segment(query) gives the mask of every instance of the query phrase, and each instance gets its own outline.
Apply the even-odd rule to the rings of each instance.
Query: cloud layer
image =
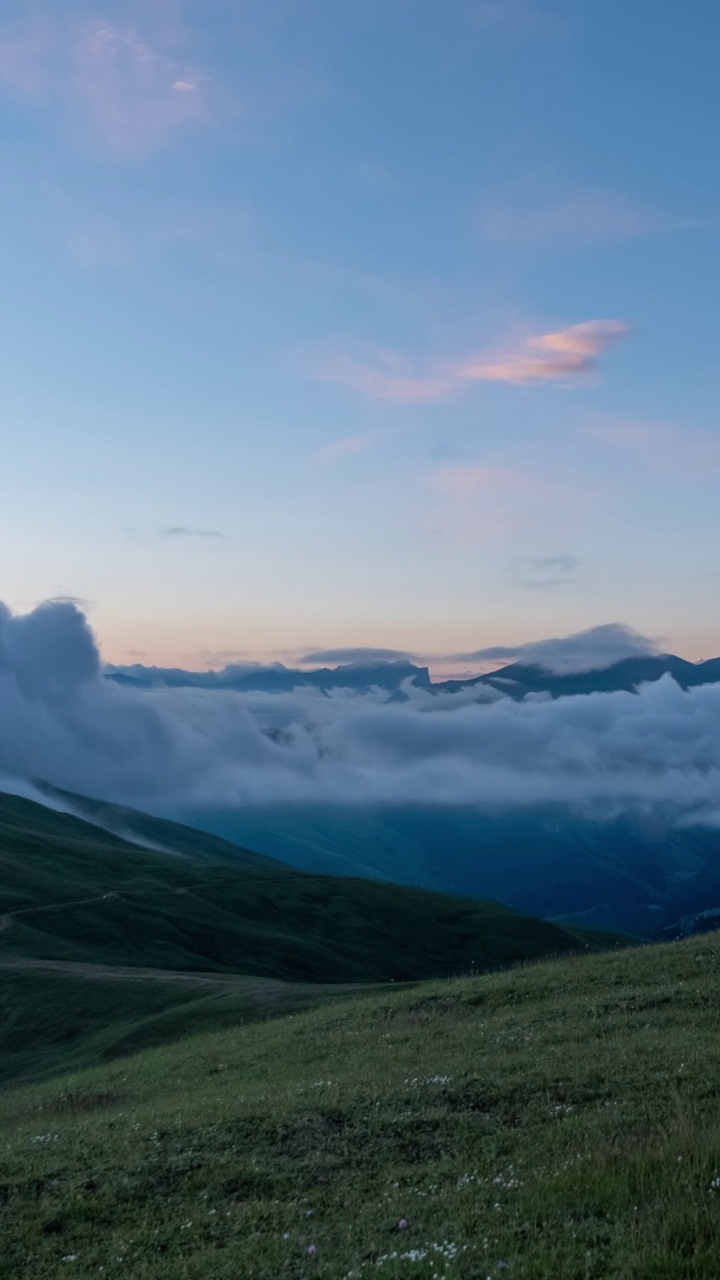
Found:
[[[408,686],[409,702],[394,702],[378,692],[355,697],[345,691],[329,697],[308,689],[274,695],[168,689],[141,693],[103,681],[97,647],[83,614],[70,602],[49,603],[22,617],[0,612],[0,774],[19,789],[38,777],[67,789],[131,804],[160,814],[181,816],[185,806],[228,807],[289,802],[529,804],[553,800],[586,806],[672,805],[682,821],[712,820],[720,784],[720,683],[683,692],[668,676],[640,691],[548,700],[536,698],[516,703],[495,690],[468,690],[442,696]]]

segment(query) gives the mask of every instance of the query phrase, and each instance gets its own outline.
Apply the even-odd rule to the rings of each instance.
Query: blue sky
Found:
[[[715,159],[720,99],[715,65],[720,12],[709,0],[592,3],[588,0],[279,0],[67,3],[0,4],[0,149],[5,195],[0,211],[3,472],[0,535],[5,552],[2,596],[18,610],[55,595],[86,599],[106,656],[112,661],[210,662],[364,644],[440,654],[532,640],[618,619],[694,659],[720,653],[718,358],[720,180]]]

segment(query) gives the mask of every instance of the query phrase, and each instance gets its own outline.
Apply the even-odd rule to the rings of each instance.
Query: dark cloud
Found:
[[[43,603],[30,614],[14,617],[5,605],[0,605],[0,678],[11,677],[24,698],[45,700],[49,705],[58,700],[65,703],[81,685],[99,679],[101,667],[95,641],[84,615],[73,602],[56,600]]]

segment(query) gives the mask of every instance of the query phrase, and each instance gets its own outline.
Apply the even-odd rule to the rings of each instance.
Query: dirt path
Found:
[[[0,918],[0,933],[7,931],[17,917],[34,913],[53,911],[76,906],[116,899],[120,896],[117,892],[108,892],[101,895],[75,900],[48,904],[36,907],[28,907],[5,913]]]
[[[132,891],[124,895],[117,891],[110,891],[102,894],[75,900],[65,901],[34,907],[27,907],[8,912],[0,916],[0,933],[7,931],[15,919],[22,916],[37,913],[54,911],[72,907],[105,902],[118,899],[123,896],[132,896]],[[202,882],[176,888],[156,891],[164,894],[183,895],[195,889],[202,888]]]

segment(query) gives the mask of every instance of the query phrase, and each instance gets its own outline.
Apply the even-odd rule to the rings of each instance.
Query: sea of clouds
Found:
[[[720,825],[720,682],[683,692],[669,676],[642,687],[637,695],[623,692],[551,699],[541,696],[518,702],[488,687],[438,695],[407,685],[408,701],[398,701],[381,692],[324,694],[304,687],[283,695],[197,689],[134,690],[105,679],[99,650],[85,615],[75,604],[51,601],[20,617],[0,604],[0,788],[31,794],[34,780],[167,816],[181,815],[185,809],[310,802],[364,804],[432,804],[525,805],[554,802],[616,810],[641,806],[671,806],[679,822]]]

